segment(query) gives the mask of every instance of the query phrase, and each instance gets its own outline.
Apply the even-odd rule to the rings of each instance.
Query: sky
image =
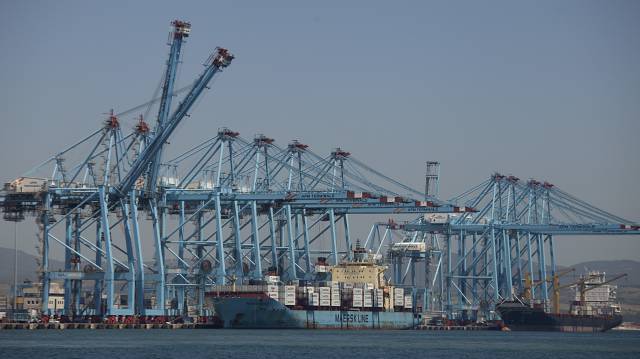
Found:
[[[230,127],[246,138],[262,132],[283,145],[296,138],[309,145],[316,153],[324,154],[339,146],[374,167],[418,189],[424,188],[424,161],[435,160],[442,162],[440,192],[447,199],[483,181],[495,171],[548,181],[583,200],[635,222],[640,222],[640,141],[640,2],[636,1],[349,1],[133,1],[0,1],[0,181],[10,181],[69,144],[98,129],[109,108],[121,112],[150,99],[161,78],[168,49],[166,43],[170,20],[181,19],[192,22],[192,34],[184,48],[178,86],[190,83],[202,69],[202,64],[217,45],[229,48],[237,57],[177,130],[168,151],[175,153],[214,135],[220,127]],[[640,259],[640,237],[563,237],[555,240],[558,263],[567,265],[587,260],[610,259]],[[32,218],[18,225],[19,248],[34,254],[35,226]],[[0,221],[0,246],[13,247],[13,224]],[[133,126],[134,117],[120,119],[127,126]]]

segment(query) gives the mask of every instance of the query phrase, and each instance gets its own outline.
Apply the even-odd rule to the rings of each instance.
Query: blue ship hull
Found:
[[[421,319],[420,315],[407,312],[362,311],[348,310],[289,309],[280,302],[270,298],[260,297],[218,297],[213,299],[216,314],[224,323],[224,328],[267,329],[301,329],[305,328],[314,329],[411,329],[418,325]]]

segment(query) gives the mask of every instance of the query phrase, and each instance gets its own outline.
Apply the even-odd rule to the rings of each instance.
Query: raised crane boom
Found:
[[[144,173],[150,162],[157,154],[174,130],[184,117],[216,73],[229,66],[234,57],[227,49],[221,48],[216,48],[215,52],[211,55],[207,62],[205,71],[198,77],[193,86],[178,107],[172,116],[168,119],[166,124],[156,136],[151,141],[144,151],[136,160],[129,171],[120,183],[115,189],[114,194],[117,196],[123,196],[132,189],[137,179]]]
[[[166,123],[169,116],[172,100],[177,69],[179,63],[183,39],[190,35],[191,28],[191,24],[187,22],[179,20],[175,20],[170,24],[172,25],[171,40],[171,46],[165,74],[156,127],[155,132],[156,135],[160,134]],[[157,179],[162,156],[162,146],[160,146],[149,166],[146,184],[149,192],[156,192]]]

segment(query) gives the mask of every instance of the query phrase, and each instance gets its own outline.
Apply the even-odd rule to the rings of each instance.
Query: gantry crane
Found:
[[[443,306],[450,316],[455,318],[470,307],[482,307],[487,316],[492,317],[491,307],[504,299],[511,299],[525,283],[525,273],[535,273],[537,278],[547,278],[550,271],[552,277],[556,270],[555,263],[554,242],[559,235],[640,235],[640,225],[594,206],[560,189],[549,182],[533,180],[523,181],[514,176],[495,173],[484,182],[447,201],[453,204],[474,208],[478,211],[454,214],[440,218],[421,216],[412,222],[401,225],[400,230],[406,232],[398,238],[416,238],[419,242],[435,236],[437,240],[431,242],[434,252],[445,253],[438,262],[431,283],[440,284],[441,297],[446,298]],[[528,296],[546,307],[553,304],[551,285],[553,279],[539,282],[540,288],[531,285]]]
[[[179,20],[172,21],[172,31],[170,35],[171,41],[169,57],[164,78],[161,98],[158,113],[157,122],[154,133],[158,136],[166,125],[169,115],[172,101],[177,69],[180,62],[181,49],[184,39],[190,35],[191,28],[191,24],[187,22]],[[155,193],[157,184],[157,181],[163,150],[161,145],[157,151],[153,159],[149,164],[147,179],[146,183],[148,192]]]
[[[158,216],[156,195],[141,197],[138,191],[144,174],[156,173],[154,159],[159,159],[163,146],[207,86],[215,74],[229,66],[234,57],[229,51],[218,47],[206,62],[204,71],[193,83],[188,92],[172,115],[168,116],[182,39],[190,34],[190,24],[180,21],[173,21],[173,42],[167,67],[157,126],[153,136],[149,136],[148,126],[142,120],[134,129],[136,136],[144,136],[144,144],[134,157],[126,157],[129,151],[124,149],[124,140],[130,136],[122,136],[118,119],[112,112],[94,149],[72,177],[76,177],[85,164],[91,173],[90,159],[99,156],[106,157],[101,181],[95,181],[91,187],[80,187],[71,180],[65,180],[55,186],[46,186],[43,196],[40,222],[43,234],[43,312],[47,312],[49,287],[51,280],[64,280],[66,285],[73,281],[95,280],[94,300],[95,314],[105,315],[124,314],[146,314],[165,315],[164,267],[161,242],[162,228],[165,219]],[[66,266],[65,271],[51,271],[48,267],[49,243],[51,239],[63,245],[67,254],[81,257],[87,267],[84,273],[78,273],[77,269]],[[152,220],[155,264],[149,266],[144,263],[138,217],[139,204],[148,210]],[[146,312],[144,302],[145,283],[149,278],[155,283],[156,309]],[[125,282],[128,288],[126,309],[119,309],[115,304],[115,281]],[[119,224],[123,226],[125,249],[114,243],[115,232],[112,228]],[[51,231],[59,223],[66,223],[65,242],[60,241]],[[96,240],[94,245],[90,243],[83,234],[91,225],[95,226]],[[81,245],[89,245],[95,252],[95,260],[80,254]],[[60,208],[64,208],[61,219],[53,223],[50,218]],[[124,261],[117,260],[116,252],[124,253],[128,258]],[[101,305],[102,291],[106,292],[106,308]],[[112,213],[118,213],[117,221],[109,220]],[[82,214],[88,205],[92,213]],[[110,176],[113,168],[117,169],[114,176]],[[95,150],[105,145],[105,150]],[[58,170],[62,167],[57,163]],[[83,216],[89,219],[83,221]]]
[[[0,197],[6,215],[17,220],[26,209],[37,209],[43,234],[44,295],[48,294],[49,280],[61,280],[74,284],[80,284],[73,293],[81,293],[83,281],[94,281],[95,315],[185,315],[194,306],[198,315],[207,315],[203,308],[205,291],[228,281],[246,283],[264,280],[265,268],[289,282],[313,278],[312,256],[323,257],[334,264],[350,257],[349,216],[367,214],[421,214],[418,221],[396,226],[413,234],[404,237],[413,248],[415,242],[424,243],[428,251],[418,250],[420,257],[437,253],[439,258],[433,276],[439,276],[441,291],[447,289],[446,308],[452,313],[454,305],[486,303],[513,295],[513,283],[523,284],[521,275],[527,265],[532,274],[535,261],[539,278],[546,278],[545,252],[549,250],[552,274],[555,270],[552,234],[640,234],[638,226],[567,195],[545,182],[530,181],[524,184],[514,177],[495,174],[490,180],[454,199],[459,205],[413,189],[358,161],[351,153],[338,148],[327,156],[320,156],[298,140],[281,147],[264,134],[248,141],[232,130],[221,128],[216,136],[192,148],[164,165],[175,169],[175,178],[158,187],[163,147],[214,75],[229,65],[234,55],[219,47],[205,64],[206,68],[171,115],[171,101],[176,73],[183,41],[190,33],[188,22],[172,22],[171,48],[165,74],[157,125],[153,131],[141,120],[132,135],[123,135],[116,114],[111,113],[105,126],[81,142],[98,138],[98,142],[80,166],[62,162],[62,156],[54,156],[54,175],[37,183],[34,192]],[[47,266],[49,242],[61,244],[73,265],[55,272]],[[114,281],[128,285],[128,302],[121,307],[114,305]],[[142,237],[152,239],[155,263],[144,263]],[[425,216],[438,213],[451,214],[452,220],[445,223],[430,223]],[[558,221],[550,208],[571,214],[574,220]],[[377,242],[367,239],[377,254],[388,236]],[[95,176],[95,160],[106,158],[101,165],[102,176]],[[345,235],[342,241],[338,238],[337,225],[342,221]],[[144,225],[137,209],[147,214],[151,225]],[[547,297],[546,279],[542,284],[542,301]],[[152,295],[145,297],[145,287],[153,284]],[[106,290],[106,306],[101,307],[103,290]],[[152,230],[146,236],[140,234],[147,226]],[[81,303],[76,295],[68,302]],[[65,305],[65,314],[76,313]],[[155,300],[155,304],[145,304],[144,299]],[[43,313],[48,310],[43,299]]]

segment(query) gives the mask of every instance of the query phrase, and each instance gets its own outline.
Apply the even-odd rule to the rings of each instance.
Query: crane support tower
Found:
[[[439,196],[439,191],[440,169],[440,163],[435,161],[427,161],[426,164],[425,189],[425,197],[433,196],[435,197]]]

